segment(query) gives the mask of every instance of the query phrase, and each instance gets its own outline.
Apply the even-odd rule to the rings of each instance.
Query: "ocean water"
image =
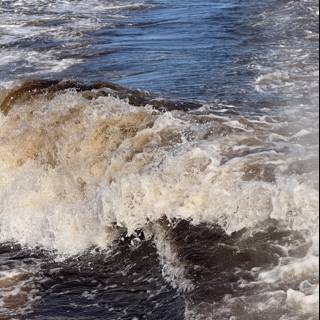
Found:
[[[319,3],[315,0],[198,0],[113,0],[0,0],[0,320],[143,320],[313,320],[319,317]]]

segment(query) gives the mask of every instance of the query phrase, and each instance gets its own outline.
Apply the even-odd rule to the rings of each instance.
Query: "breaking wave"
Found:
[[[233,106],[187,104],[165,101],[140,92],[128,90],[111,84],[85,85],[68,82],[37,81],[25,84],[21,87],[3,94],[0,123],[0,239],[1,243],[16,242],[26,246],[39,247],[65,255],[75,255],[94,247],[104,249],[111,248],[114,242],[125,237],[139,240],[140,236],[154,239],[163,268],[163,276],[175,288],[184,292],[193,292],[194,299],[188,300],[185,317],[191,319],[225,317],[244,299],[240,296],[224,296],[223,306],[201,303],[198,307],[194,303],[201,295],[184,265],[179,252],[185,250],[181,243],[177,246],[175,237],[169,235],[179,229],[179,221],[187,221],[194,226],[218,226],[228,240],[244,232],[237,242],[238,250],[251,237],[259,239],[261,233],[272,237],[271,229],[289,231],[288,235],[298,232],[298,240],[277,240],[282,257],[272,270],[252,269],[256,282],[240,280],[240,288],[250,288],[251,294],[244,301],[267,313],[276,310],[277,301],[282,301],[281,308],[298,311],[304,316],[313,315],[317,307],[318,286],[314,281],[318,273],[317,253],[319,192],[317,162],[313,143],[304,147],[306,141],[315,142],[312,138],[318,132],[316,127],[301,131],[280,116],[264,115],[242,116]],[[261,246],[259,263],[265,263],[268,255]],[[193,230],[195,249],[201,241]],[[231,250],[232,258],[240,263],[240,256]],[[281,284],[289,287],[287,292],[276,288]],[[278,254],[276,249],[270,258],[272,262]],[[189,227],[184,226],[179,232],[186,233]],[[274,288],[266,294],[264,286]],[[298,281],[300,290],[294,287]]]
[[[318,187],[316,176],[316,159],[312,152],[301,159],[298,144],[294,149],[290,141],[304,139],[314,132],[285,134],[281,120],[265,116],[248,118],[238,115],[228,116],[228,111],[221,113],[221,107],[204,106],[187,114],[182,110],[160,112],[150,106],[143,108],[109,95],[107,88],[93,91],[78,92],[74,89],[53,93],[43,93],[31,97],[21,94],[6,115],[2,114],[0,131],[1,205],[1,242],[13,240],[33,246],[39,245],[64,252],[75,253],[94,245],[105,247],[113,238],[115,227],[124,228],[131,233],[165,217],[169,219],[184,219],[199,223],[219,224],[229,233],[256,226],[270,219],[278,220],[296,230],[306,230],[310,233],[317,228]],[[306,163],[311,167],[307,172],[301,172]]]

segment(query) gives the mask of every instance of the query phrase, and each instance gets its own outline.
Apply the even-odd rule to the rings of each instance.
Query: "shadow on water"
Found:
[[[122,319],[126,320],[139,319],[167,319],[180,320],[184,319],[184,313],[185,305],[183,297],[166,283],[162,277],[156,249],[151,242],[144,242],[135,248],[126,243],[120,242],[117,246],[116,251],[108,253],[104,252],[86,255],[76,258],[69,259],[62,263],[51,262],[43,267],[43,276],[48,279],[41,287],[43,294],[42,300],[36,307],[34,313],[25,318],[30,320],[37,319]]]
[[[160,259],[161,253],[157,244],[159,238],[157,233],[147,240],[141,231],[136,238],[124,235],[117,240],[110,249],[101,251],[96,248],[85,254],[63,260],[41,250],[25,250],[18,246],[1,245],[0,259],[6,257],[7,265],[14,265],[20,262],[34,264],[37,260],[40,264],[36,283],[41,299],[33,304],[33,312],[19,319],[28,320],[102,319],[119,320],[145,319],[152,320],[183,320],[187,309],[195,310],[198,318],[189,317],[188,319],[229,319],[226,314],[213,316],[212,312],[213,308],[224,305],[226,297],[241,298],[250,297],[270,289],[267,285],[255,284],[260,270],[270,270],[279,263],[279,259],[289,255],[298,258],[304,256],[309,248],[309,244],[304,242],[303,237],[297,233],[279,229],[274,221],[266,222],[266,227],[251,235],[245,230],[228,236],[219,226],[201,225],[195,226],[186,221],[169,222],[164,219],[156,225],[162,233],[162,240],[165,248],[169,247],[174,254],[175,264],[184,271],[176,286],[172,285],[164,273],[166,263]],[[241,320],[243,314],[252,319],[269,319],[267,314],[248,313],[243,305],[232,306],[238,310],[230,310],[230,317],[236,312]],[[282,249],[288,242],[300,244],[289,253]],[[184,291],[183,282],[192,282],[192,289]],[[279,309],[277,315],[285,315],[285,310]],[[174,272],[168,276],[174,278]],[[252,283],[245,287],[243,283]]]

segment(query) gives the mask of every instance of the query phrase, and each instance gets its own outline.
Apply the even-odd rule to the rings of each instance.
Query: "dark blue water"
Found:
[[[304,59],[311,68],[315,67],[318,50],[315,41],[305,41],[306,32],[317,34],[316,12],[317,4],[311,1],[304,2],[278,1],[273,0],[261,1],[222,0],[210,1],[159,1],[161,0],[94,2],[79,1],[71,2],[56,1],[42,2],[37,7],[31,2],[1,1],[0,13],[4,20],[4,24],[0,31],[3,64],[0,64],[0,80],[5,81],[13,81],[30,77],[76,78],[85,81],[114,81],[123,85],[144,90],[149,90],[162,96],[192,100],[215,101],[220,100],[230,104],[235,104],[255,108],[281,102],[282,96],[266,96],[256,92],[255,83],[256,78],[267,69],[276,69],[274,63],[280,57],[272,57],[271,51],[287,46],[290,38],[290,47],[304,48],[309,56]],[[287,72],[288,66],[281,65],[278,70]],[[300,60],[294,55],[291,60]]]
[[[255,25],[261,18],[257,15],[274,2],[222,0],[218,1],[152,1],[152,8],[132,13],[129,18],[121,23],[115,29],[103,28],[89,34],[92,41],[87,53],[94,55],[86,63],[67,70],[65,74],[82,79],[99,80],[110,80],[118,82],[126,86],[149,90],[165,96],[192,100],[197,99],[211,101],[221,99],[231,103],[258,99],[254,92],[253,82],[256,72],[252,64],[268,48],[261,48],[261,44],[265,35],[262,29]]]
[[[139,7],[132,10],[117,10],[108,15],[93,6],[87,12],[85,7],[78,12],[59,11],[65,9],[61,4],[46,17],[49,8],[38,8],[39,16],[46,19],[44,26],[49,29],[49,34],[30,33],[23,27],[32,21],[33,5],[17,7],[26,15],[16,21],[21,28],[22,36],[14,35],[11,42],[2,44],[2,48],[10,48],[14,53],[30,48],[43,54],[54,52],[53,57],[58,63],[67,59],[82,59],[82,62],[71,65],[61,72],[55,73],[55,77],[77,78],[86,81],[111,80],[128,86],[152,91],[164,96],[196,100],[213,101],[219,99],[232,103],[249,101],[254,102],[259,98],[254,91],[253,81],[257,71],[254,66],[255,60],[269,51],[265,39],[271,36],[259,23],[263,17],[259,16],[267,9],[279,7],[279,1],[268,0],[263,2],[252,0],[247,1],[233,0],[203,1],[153,1],[149,0],[144,2],[145,6]],[[6,64],[0,67],[0,78],[13,80],[29,72],[50,75],[50,69],[38,72],[51,56],[45,57],[40,66],[35,61],[22,63],[23,57],[19,56],[20,62],[13,59],[12,65]],[[66,24],[63,36],[55,38],[55,27]],[[87,19],[94,20],[95,26],[86,29]],[[11,9],[2,4],[4,14]],[[77,23],[66,25],[71,17]],[[35,56],[35,60],[42,58]],[[6,4],[11,2],[1,1]]]

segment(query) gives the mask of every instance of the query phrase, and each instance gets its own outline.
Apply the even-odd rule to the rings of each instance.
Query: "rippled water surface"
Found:
[[[230,0],[202,1],[132,0],[103,1],[95,0],[0,0],[0,320],[126,319],[131,320],[313,320],[319,317],[319,85],[319,4],[317,0],[282,1]]]

